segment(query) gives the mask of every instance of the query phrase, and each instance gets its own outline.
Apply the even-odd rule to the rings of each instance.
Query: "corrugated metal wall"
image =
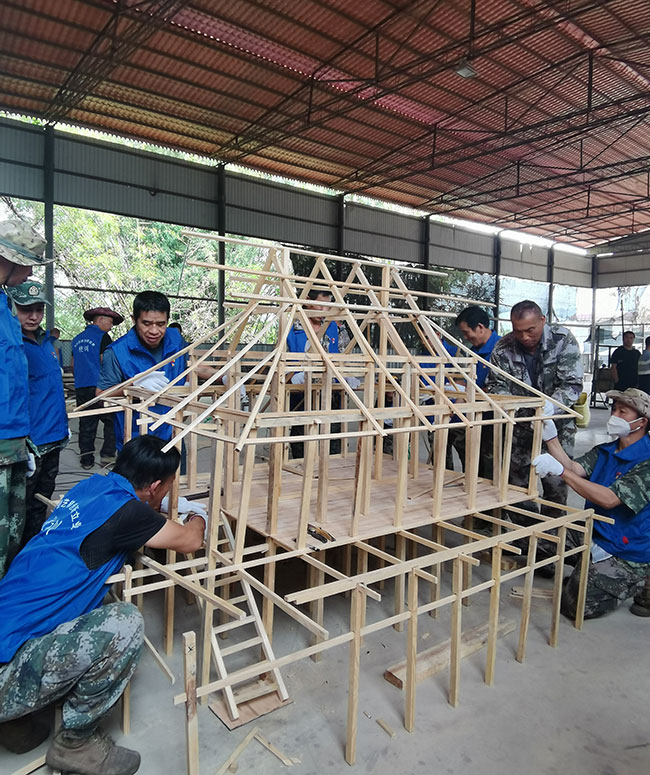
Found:
[[[54,203],[213,230],[217,230],[217,168],[127,148],[120,144],[96,140],[55,131]],[[332,252],[337,250],[339,206],[337,198],[229,171],[225,175],[226,229],[228,233],[280,241]],[[423,262],[423,218],[346,201],[343,249],[347,252],[415,263]],[[43,198],[44,131],[41,127],[0,118],[0,194],[38,200]],[[495,273],[494,237],[457,227],[430,221],[429,260],[431,265],[491,273]],[[544,281],[548,278],[548,250],[519,243],[513,240],[501,239],[501,275]],[[591,287],[591,259],[555,249],[555,282],[585,287]],[[650,282],[650,271],[638,266],[624,266],[625,283],[621,283],[620,259],[600,259],[601,271],[606,272],[598,286]]]

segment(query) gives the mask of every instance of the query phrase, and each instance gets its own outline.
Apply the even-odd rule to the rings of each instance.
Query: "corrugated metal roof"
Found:
[[[650,17],[647,0],[577,0],[563,4],[530,0],[481,0],[470,20],[470,4],[451,0],[363,0],[230,0],[151,0],[147,4],[130,0],[0,0],[3,24],[0,33],[1,107],[58,122],[72,122],[185,150],[440,213],[488,221],[586,245],[650,227],[650,134],[648,127],[650,84]],[[464,79],[456,71],[467,62],[477,75]]]

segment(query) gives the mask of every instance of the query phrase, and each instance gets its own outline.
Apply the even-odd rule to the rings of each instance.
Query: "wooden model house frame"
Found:
[[[281,704],[288,696],[279,668],[347,642],[350,652],[346,762],[355,763],[361,639],[388,626],[401,630],[406,622],[405,728],[414,729],[418,616],[451,606],[449,703],[458,703],[462,609],[474,594],[489,592],[485,682],[494,681],[501,583],[523,577],[524,587],[517,660],[524,658],[535,568],[556,563],[549,642],[557,645],[563,563],[568,555],[581,554],[581,585],[576,627],[582,626],[592,525],[594,512],[548,503],[538,497],[538,481],[532,466],[527,489],[508,484],[513,432],[519,422],[533,423],[532,458],[541,451],[544,395],[526,385],[528,396],[490,396],[476,384],[476,367],[484,361],[441,329],[435,320],[452,313],[429,311],[418,304],[438,300],[441,295],[407,289],[397,266],[294,249],[276,244],[259,244],[266,257],[263,269],[243,269],[215,263],[187,262],[250,282],[250,292],[230,295],[241,300],[227,305],[233,313],[227,322],[187,348],[188,370],[153,396],[127,380],[119,386],[122,395],[103,395],[104,411],[123,411],[128,435],[135,410],[142,433],[169,422],[175,434],[168,446],[186,444],[187,474],[177,476],[170,499],[174,519],[177,496],[209,497],[210,526],[205,557],[177,561],[172,551],[164,565],[143,557],[145,567],[120,574],[126,600],[165,586],[165,649],[170,654],[173,638],[175,587],[181,586],[196,596],[202,614],[201,663],[197,671],[194,633],[185,633],[186,688],[174,701],[187,707],[188,774],[198,773],[197,699],[222,692],[220,716],[228,723],[237,724],[244,706],[273,691]],[[305,627],[313,641],[295,653],[276,656],[272,648],[275,607]],[[347,326],[351,341],[343,353],[328,353],[308,322],[313,313]],[[299,556],[308,568],[306,587],[281,598],[274,590],[279,563]],[[325,600],[342,592],[351,595],[349,631],[332,638],[325,627]],[[444,469],[449,430],[464,427],[467,435],[464,474]],[[493,428],[493,476],[489,479],[478,477],[482,433]],[[394,614],[366,624],[367,606],[380,599],[384,589],[394,592]],[[286,337],[294,322],[300,322],[310,343],[306,353],[287,352]],[[422,354],[412,355],[400,336],[397,325],[410,324],[420,337]],[[306,278],[293,275],[290,253],[312,256],[314,268]],[[212,449],[210,471],[197,471],[198,439],[209,438]],[[472,569],[486,552],[491,553],[491,579],[473,584]],[[502,573],[502,554],[520,555],[521,539],[528,539],[527,555],[515,569]],[[311,289],[327,291],[333,300],[319,304],[326,312],[310,312]],[[432,465],[419,461],[420,434],[432,437]],[[229,672],[225,659],[247,651],[252,663]],[[537,559],[538,541],[552,542],[557,551],[551,558]],[[261,315],[267,320],[242,347],[248,323]],[[278,341],[269,352],[254,348],[273,329]],[[214,374],[200,385],[195,371],[198,364],[214,366]],[[304,443],[303,459],[287,458],[288,442]],[[521,505],[553,506],[559,516],[547,517]],[[291,391],[303,394],[301,411],[288,411]],[[442,577],[445,564],[451,567],[451,593],[443,595]],[[568,529],[582,536],[582,544],[572,549],[565,544]],[[490,537],[473,530],[476,517],[492,525]],[[187,237],[236,243],[240,240],[188,232]],[[367,277],[367,266],[380,267],[381,282],[374,286]],[[454,357],[443,348],[441,335],[459,347]],[[505,518],[507,513],[528,518],[526,528]],[[576,414],[552,399],[560,418]],[[383,454],[385,437],[393,436],[393,456]],[[304,385],[290,384],[294,373],[304,372]],[[345,304],[347,294],[363,298],[365,303]],[[169,408],[162,417],[151,410],[153,403]],[[340,440],[341,453],[330,453],[330,442]],[[356,391],[345,380],[351,376],[362,382]],[[263,582],[250,573],[252,568],[263,568]],[[219,641],[228,634],[233,645],[224,648]],[[241,407],[242,387],[250,406]],[[309,616],[296,606],[309,603]],[[342,266],[346,272],[332,273],[331,266]]]

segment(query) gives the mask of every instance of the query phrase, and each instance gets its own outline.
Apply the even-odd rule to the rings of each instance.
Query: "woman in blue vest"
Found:
[[[0,579],[20,546],[25,521],[25,493],[28,458],[33,462],[33,456],[28,451],[26,440],[29,430],[27,361],[25,356],[20,325],[13,310],[13,304],[5,293],[5,288],[14,287],[25,281],[31,273],[33,266],[48,263],[43,257],[46,243],[35,231],[18,219],[0,222]]]
[[[26,515],[21,547],[39,532],[45,519],[47,506],[35,496],[39,494],[51,499],[59,469],[60,450],[67,444],[69,433],[61,370],[57,352],[50,334],[41,327],[46,301],[44,287],[37,281],[28,281],[7,291],[16,306],[16,313],[21,326],[24,347],[28,365],[30,430],[28,443],[35,456],[35,470],[28,477],[26,487]]]
[[[197,551],[203,542],[207,519],[193,511],[188,512],[182,525],[160,515],[161,501],[170,488],[180,461],[178,450],[162,451],[164,442],[150,434],[133,440],[120,452],[112,474],[91,476],[69,490],[39,532],[17,556],[0,585],[0,720],[0,741],[12,750],[22,735],[23,751],[44,741],[43,735],[30,734],[31,713],[63,699],[61,727],[46,752],[46,762],[52,769],[88,775],[133,774],[140,765],[139,753],[117,746],[101,733],[97,726],[122,694],[135,669],[143,644],[143,620],[137,608],[129,603],[101,604],[107,592],[106,579],[121,568],[130,553],[142,546],[188,553]],[[6,737],[7,728],[13,730],[13,738]]]
[[[71,343],[76,400],[78,407],[93,399],[96,394],[101,362],[104,351],[112,342],[109,332],[113,326],[122,323],[124,319],[122,315],[107,307],[98,307],[84,311],[84,317],[89,323],[85,329],[74,337]],[[81,416],[79,423],[79,440],[80,462],[83,469],[90,469],[95,465],[94,452],[97,427],[101,419],[103,426],[103,442],[100,452],[100,460],[103,465],[115,462],[115,440],[114,421],[111,414]],[[94,408],[101,409],[102,405],[100,401]]]
[[[650,396],[635,387],[622,391],[609,391],[606,396],[614,400],[612,415],[607,424],[607,431],[615,440],[598,446],[572,461],[560,445],[553,420],[546,420],[543,436],[549,451],[532,460],[541,478],[550,474],[562,477],[566,484],[585,499],[585,507],[614,520],[613,524],[594,520],[590,565],[588,576],[585,610],[585,618],[595,618],[615,609],[620,602],[635,595],[639,586],[650,574],[650,438],[648,434],[650,418]],[[562,600],[562,612],[574,619],[578,596],[580,570],[577,566],[565,585]],[[650,616],[650,588],[636,595],[631,612],[641,616]]]

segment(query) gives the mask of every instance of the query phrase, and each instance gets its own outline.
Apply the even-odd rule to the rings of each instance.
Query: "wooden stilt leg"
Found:
[[[529,569],[525,579],[524,590],[522,605],[521,619],[519,641],[515,659],[522,664],[524,662],[528,627],[529,623],[534,577],[534,565],[537,547],[537,535],[532,535],[529,540],[528,558],[527,562]]]
[[[356,759],[356,743],[358,720],[358,701],[360,670],[361,624],[365,602],[365,594],[362,586],[357,586],[352,592],[352,599],[350,628],[354,637],[350,643],[349,656],[348,702],[345,759],[348,764],[353,765]]]
[[[404,575],[400,573],[395,579],[395,590],[394,594],[395,598],[394,602],[395,614],[403,613],[404,609],[404,604],[405,584]],[[406,558],[406,548],[404,536],[398,534],[395,538],[395,553],[399,560],[404,561]],[[401,632],[405,629],[402,621],[392,625],[396,631]]]
[[[566,536],[567,530],[566,526],[561,526],[558,531],[559,542],[557,551],[558,555],[555,572],[553,594],[553,609],[551,629],[549,640],[549,645],[556,648],[558,641],[560,612],[562,589],[564,570],[564,557],[566,546]]]
[[[414,728],[416,691],[417,643],[418,632],[417,623],[418,593],[418,577],[413,569],[409,574],[408,585],[408,607],[410,614],[408,622],[407,650],[405,712],[405,727],[407,731],[412,732]]]
[[[580,575],[578,596],[574,626],[578,629],[582,629],[584,621],[585,604],[588,578],[588,574],[591,558],[590,552],[591,548],[593,525],[593,515],[585,519],[584,549],[581,555],[580,564]]]
[[[488,633],[485,676],[485,684],[492,685],[494,681],[495,662],[496,654],[496,647],[498,636],[498,622],[500,602],[501,576],[501,561],[502,549],[500,543],[492,548],[492,579],[494,583],[490,591],[490,602],[488,626]]]
[[[312,619],[318,624],[322,626],[324,618],[324,597],[310,603],[310,611]],[[310,586],[314,587],[322,585],[324,581],[324,571],[311,565],[310,568]],[[314,554],[315,559],[325,562],[326,551],[321,551]],[[312,636],[312,644],[322,642],[322,637],[316,634]],[[315,662],[322,660],[322,654],[319,652],[310,657]]]
[[[462,579],[461,561],[458,557],[453,559],[452,582],[452,591],[455,596],[452,606],[451,625],[450,660],[450,674],[449,703],[454,707],[458,705],[459,691],[460,664],[461,658],[460,648],[462,628],[462,607],[461,603]]]
[[[199,749],[196,680],[196,640],[194,631],[183,633],[184,659],[184,672],[186,700],[186,741],[187,763],[187,775],[199,775]]]

